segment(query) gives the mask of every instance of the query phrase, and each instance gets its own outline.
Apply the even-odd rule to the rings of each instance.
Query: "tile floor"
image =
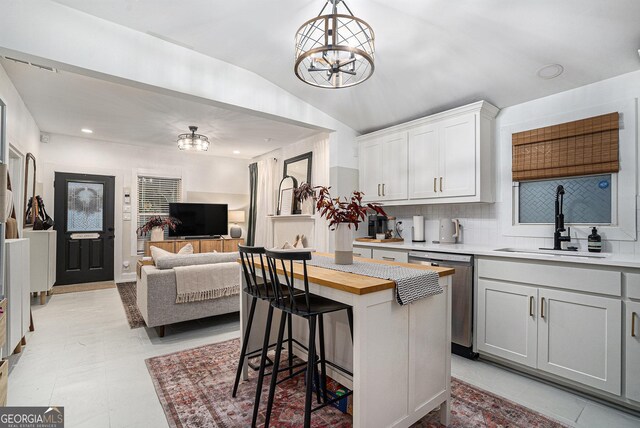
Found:
[[[51,296],[48,304],[44,306],[36,304],[32,306],[36,331],[27,336],[27,345],[19,356],[11,357],[8,400],[8,405],[64,405],[67,418],[67,428],[84,427],[96,428],[113,427],[159,428],[168,426],[144,362],[145,358],[238,337],[238,315],[230,315],[178,325],[168,330],[166,338],[159,338],[153,329],[129,329],[116,288]],[[572,425],[580,427],[640,427],[640,419],[553,387],[502,369],[487,363],[454,358],[452,368],[454,376]]]

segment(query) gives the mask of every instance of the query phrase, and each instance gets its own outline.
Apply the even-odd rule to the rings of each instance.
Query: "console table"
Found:
[[[159,241],[145,241],[145,256],[151,256],[150,247],[153,246],[163,249],[170,252],[176,253],[183,247],[188,244],[192,244],[195,253],[214,252],[233,252],[238,251],[238,245],[242,245],[244,243],[244,239],[240,238],[204,238],[200,239],[175,239]]]

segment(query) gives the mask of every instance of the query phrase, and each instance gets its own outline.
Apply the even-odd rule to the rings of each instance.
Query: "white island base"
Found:
[[[310,292],[351,305],[354,317],[354,336],[352,345],[346,314],[338,313],[325,317],[326,358],[353,372],[353,378],[349,379],[328,369],[328,375],[353,390],[353,428],[408,427],[439,407],[441,424],[448,425],[451,405],[450,389],[451,357],[451,314],[450,275],[454,270],[441,271],[440,283],[445,293],[423,299],[406,306],[401,306],[396,302],[394,285],[388,281],[309,266]],[[254,320],[248,350],[258,349],[262,342],[267,309],[267,304],[259,300]],[[308,343],[305,321],[294,316],[293,336],[302,343]],[[242,292],[241,303],[241,333],[243,338],[249,307],[249,298]],[[279,314],[276,310],[271,334],[272,344],[276,342]],[[295,354],[306,361],[306,351],[297,348]],[[266,393],[260,402],[263,410],[267,400]],[[242,379],[247,379],[246,364]],[[296,287],[301,286],[303,281],[296,281]]]

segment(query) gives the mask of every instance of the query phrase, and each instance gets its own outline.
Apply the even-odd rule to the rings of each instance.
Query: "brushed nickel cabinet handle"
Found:
[[[440,183],[439,189],[440,187],[440,192],[443,192],[443,177],[440,177],[440,181],[439,185]]]
[[[437,177],[434,177],[433,185],[433,189],[434,193],[437,193]]]
[[[534,300],[534,296],[530,296],[529,303],[529,314],[532,318],[534,315],[534,311],[533,306]]]
[[[385,185],[383,182],[382,187],[382,196],[386,196],[385,193]]]
[[[389,257],[383,256],[382,259],[388,261],[395,261],[396,259],[392,257]]]
[[[360,253],[353,252],[353,256],[357,257],[361,257],[363,255]]]
[[[381,186],[379,183],[377,186],[378,192],[378,196],[381,196],[381,192],[380,188],[381,190]]]
[[[632,312],[631,319],[631,335],[632,337],[636,337],[635,326],[635,318],[637,317],[637,313],[636,312]]]
[[[545,318],[544,311],[544,305],[545,299],[543,296],[541,299],[541,318]]]

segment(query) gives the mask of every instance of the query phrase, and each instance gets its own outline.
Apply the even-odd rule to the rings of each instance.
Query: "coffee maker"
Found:
[[[375,239],[377,234],[385,234],[388,229],[388,220],[386,216],[375,214],[368,216],[368,236]]]

